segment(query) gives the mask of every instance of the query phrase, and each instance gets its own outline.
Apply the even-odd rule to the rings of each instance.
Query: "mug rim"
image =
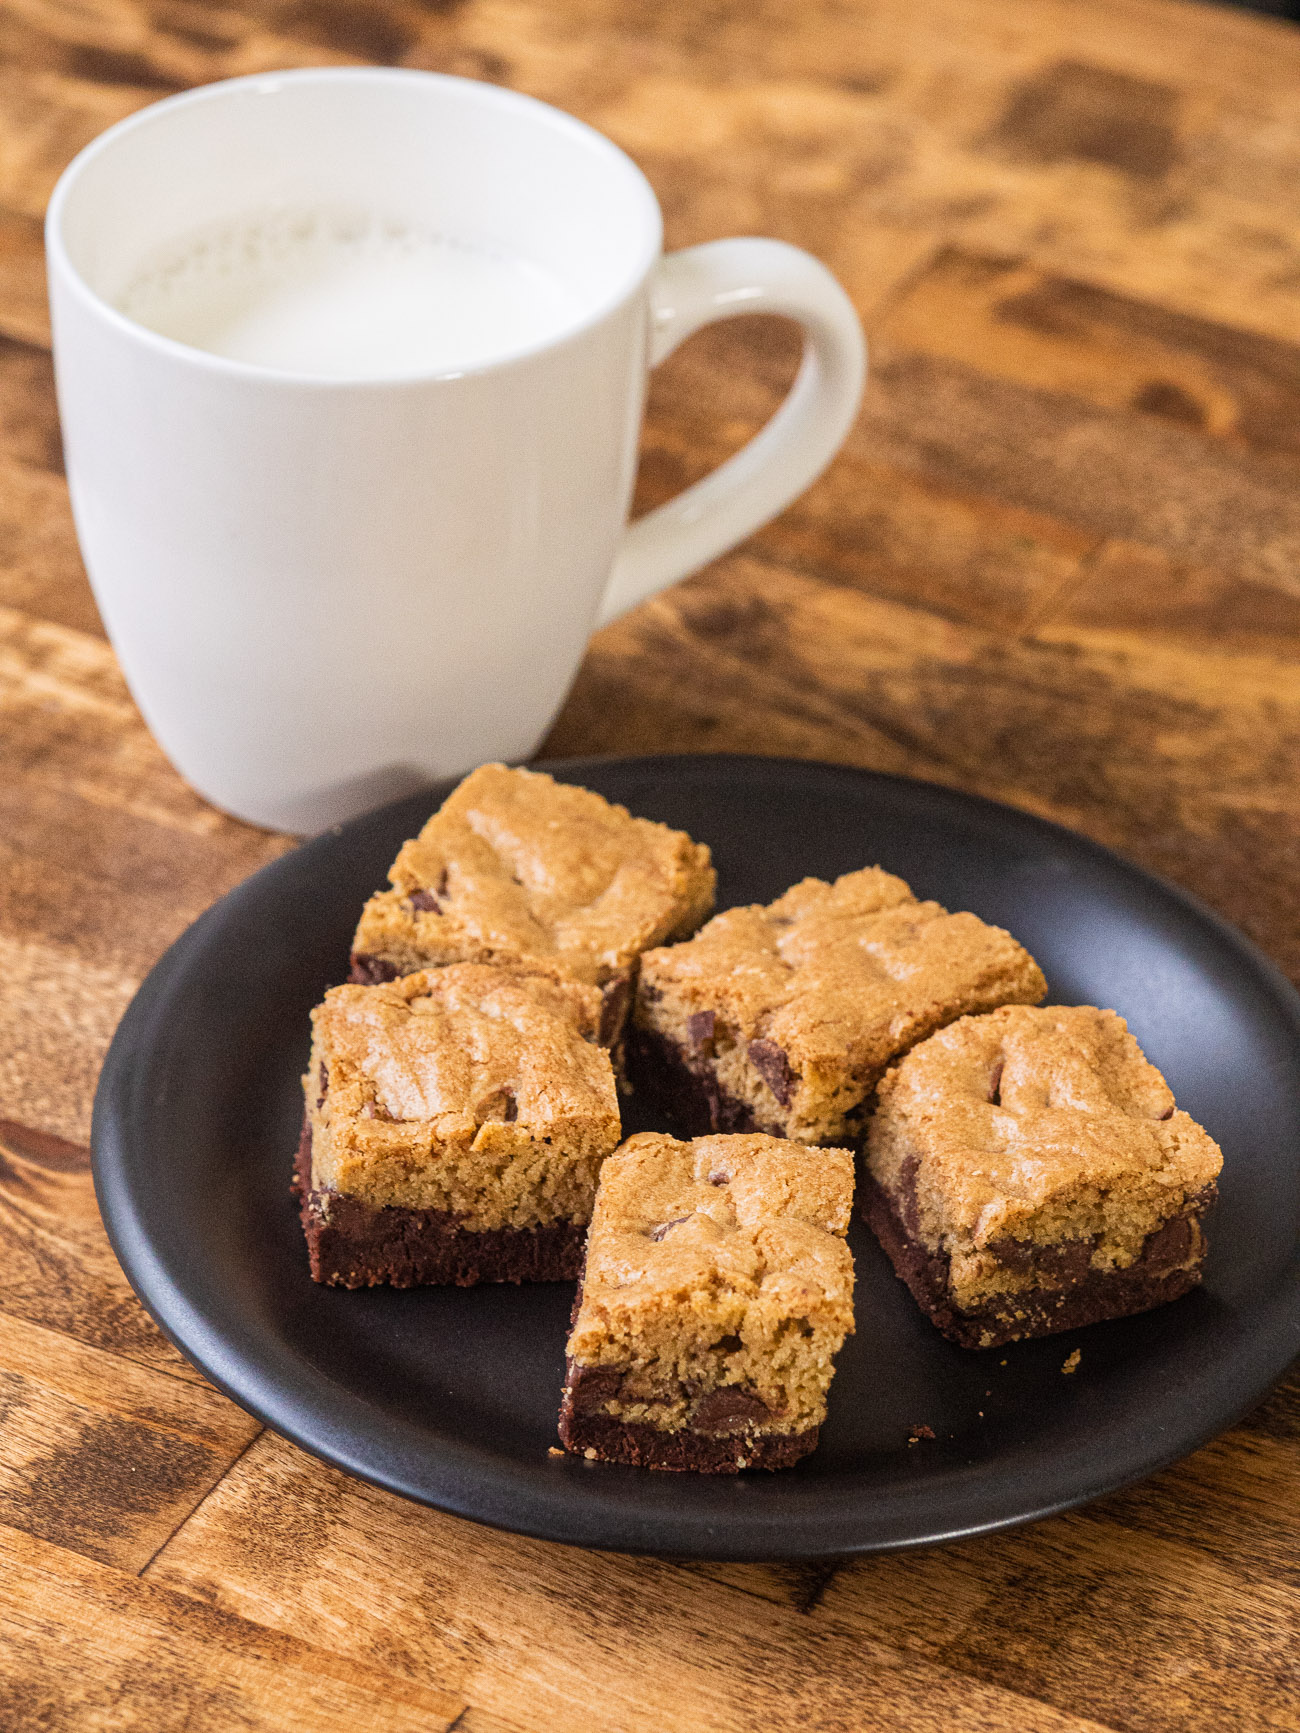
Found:
[[[286,385],[324,390],[372,391],[478,378],[524,363],[580,339],[626,304],[642,287],[663,249],[662,211],[650,182],[638,164],[610,138],[575,115],[525,93],[480,80],[412,68],[360,66],[294,68],[256,73],[199,85],[147,105],[101,131],[72,158],[58,178],[47,206],[43,236],[52,285],[56,275],[90,311],[126,336],[161,355],[233,379],[266,385]],[[272,96],[285,84],[397,83],[454,86],[491,105],[519,110],[592,148],[616,164],[641,196],[646,215],[645,240],[631,268],[595,306],[556,333],[505,355],[462,366],[383,374],[338,377],[232,359],[158,333],[119,310],[93,286],[72,262],[62,232],[65,210],[85,169],[130,133],[155,123],[159,116],[178,108],[225,98],[237,91],[258,87]]]

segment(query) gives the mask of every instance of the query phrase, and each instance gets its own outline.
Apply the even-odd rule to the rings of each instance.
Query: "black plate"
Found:
[[[288,1188],[312,1004],[342,975],[358,909],[446,789],[404,800],[328,833],[259,872],[196,921],[153,970],[123,1019],[102,1072],[92,1132],[97,1194],[116,1252],[143,1302],[178,1347],[237,1402],[314,1454],[400,1494],[504,1528],[585,1546],[721,1558],[808,1558],[926,1544],[1017,1524],[1075,1505],[1152,1472],[1203,1443],[1260,1398],[1300,1349],[1300,998],[1253,946],[1196,903],[1080,837],[1028,815],[941,788],[852,770],[783,760],[705,757],[562,762],[549,769],[710,843],[719,869],[719,906],[770,899],[804,874],[828,877],[876,861],[905,877],[918,893],[1011,928],[1042,962],[1055,1000],[1117,1007],[1187,1108],[1223,1144],[1225,1163],[1204,1287],[1164,1311],[979,1354],[949,1346],[920,1315],[864,1226],[854,1225],[858,1330],[842,1354],[819,1450],[789,1472],[722,1478],[665,1475],[551,1457],[571,1289],[565,1286],[348,1292],[313,1285]],[[1083,1361],[1072,1377],[1061,1366],[1076,1347]],[[938,1436],[909,1446],[919,1424]]]

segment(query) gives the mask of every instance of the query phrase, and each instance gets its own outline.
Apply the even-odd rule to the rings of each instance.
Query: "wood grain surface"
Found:
[[[552,1548],[411,1507],[317,1464],[233,1408],[173,1351],[134,1301],[98,1223],[85,1146],[96,1071],[118,1016],[159,951],[216,896],[294,843],[218,815],[177,778],[143,727],[105,639],[77,552],[60,463],[39,224],[54,178],[96,131],[158,96],[209,79],[288,65],[382,61],[502,82],[580,113],[637,156],[662,197],[670,246],[748,231],[813,248],[845,281],[873,340],[866,406],[841,458],[802,500],[738,551],[597,636],[546,751],[782,752],[903,772],[988,794],[1071,824],[1196,891],[1300,978],[1300,39],[1290,26],[1175,0],[556,0],[0,0],[0,1725],[7,1730],[458,1729],[465,1733],[787,1729],[1159,1733],[1300,1728],[1300,1380],[1294,1377],[1234,1431],[1162,1475],[1072,1515],[1005,1537],[831,1568],[682,1565]],[[788,328],[754,318],[700,335],[655,375],[638,494],[650,506],[706,471],[768,416],[798,364]]]

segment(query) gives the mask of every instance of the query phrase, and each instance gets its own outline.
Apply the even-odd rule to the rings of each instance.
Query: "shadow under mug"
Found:
[[[732,238],[661,256],[661,213],[644,175],[612,142],[570,116],[516,93],[462,79],[390,69],[341,68],[249,77],[200,88],[144,109],[100,135],[65,170],[48,208],[47,244],[57,386],[76,529],[100,610],[131,689],[152,731],[182,774],[215,805],[260,825],[309,832],[484,759],[530,756],[562,703],[592,630],[734,545],[808,486],[842,444],[860,402],[866,360],[860,325],[848,297],[818,260],[779,241]],[[147,256],[195,230],[268,210],[350,209],[523,256],[565,285],[575,313],[546,341],[461,369],[369,379],[321,377],[233,361],[164,337],[124,316],[115,305]],[[756,310],[792,316],[805,330],[804,362],[785,404],[748,445],[704,480],[628,528],[647,371],[705,322]]]

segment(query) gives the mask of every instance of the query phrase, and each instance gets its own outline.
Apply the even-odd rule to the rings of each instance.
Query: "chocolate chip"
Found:
[[[790,1103],[795,1077],[790,1067],[788,1056],[780,1046],[770,1040],[760,1039],[749,1042],[748,1055],[751,1062],[767,1084],[780,1104],[787,1107]]]
[[[707,1177],[709,1183],[715,1186],[722,1186],[730,1183],[730,1174],[722,1170],[712,1170]]]
[[[374,955],[353,952],[351,959],[350,983],[371,985],[378,984],[397,979],[400,972],[397,967],[386,960]]]
[[[662,1241],[673,1228],[690,1220],[690,1216],[679,1217],[664,1223],[660,1224],[650,1231],[649,1237],[656,1242]]]
[[[716,1014],[712,1009],[693,1013],[687,1018],[687,1034],[694,1056],[701,1058],[712,1054],[716,1021]]]
[[[624,1375],[624,1368],[612,1366],[584,1366],[570,1361],[567,1389],[572,1410],[576,1413],[590,1412],[601,1407],[618,1396]]]
[[[723,1353],[732,1353],[738,1351],[743,1346],[741,1336],[734,1334],[730,1334],[721,1338],[713,1344],[716,1351]]]
[[[1175,1111],[1175,1107],[1172,1103],[1165,1112],[1160,1115],[1161,1122],[1171,1120]]]
[[[483,1121],[496,1121],[513,1124],[518,1118],[518,1102],[514,1091],[508,1087],[503,1087],[489,1101],[483,1111]]]
[[[694,1403],[690,1422],[697,1431],[709,1433],[725,1433],[742,1429],[747,1425],[770,1420],[773,1416],[765,1403],[755,1395],[736,1386],[721,1386],[705,1394]]]
[[[322,1060],[319,1070],[319,1092],[317,1104],[318,1110],[323,1107],[329,1086],[329,1073],[327,1064]]]
[[[408,894],[407,902],[414,911],[433,912],[441,912],[442,906],[437,895],[433,891],[426,889],[418,889]]]
[[[1001,1105],[1001,1085],[1004,1069],[1004,1060],[998,1060],[995,1064],[990,1075],[987,1092],[987,1100],[993,1105]]]
[[[631,995],[631,979],[626,971],[611,978],[603,987],[597,1041],[602,1046],[609,1047],[616,1041],[623,1028]]]
[[[1152,1269],[1172,1269],[1185,1262],[1195,1249],[1197,1230],[1192,1217],[1186,1213],[1171,1218],[1147,1237],[1140,1255],[1143,1264]]]

